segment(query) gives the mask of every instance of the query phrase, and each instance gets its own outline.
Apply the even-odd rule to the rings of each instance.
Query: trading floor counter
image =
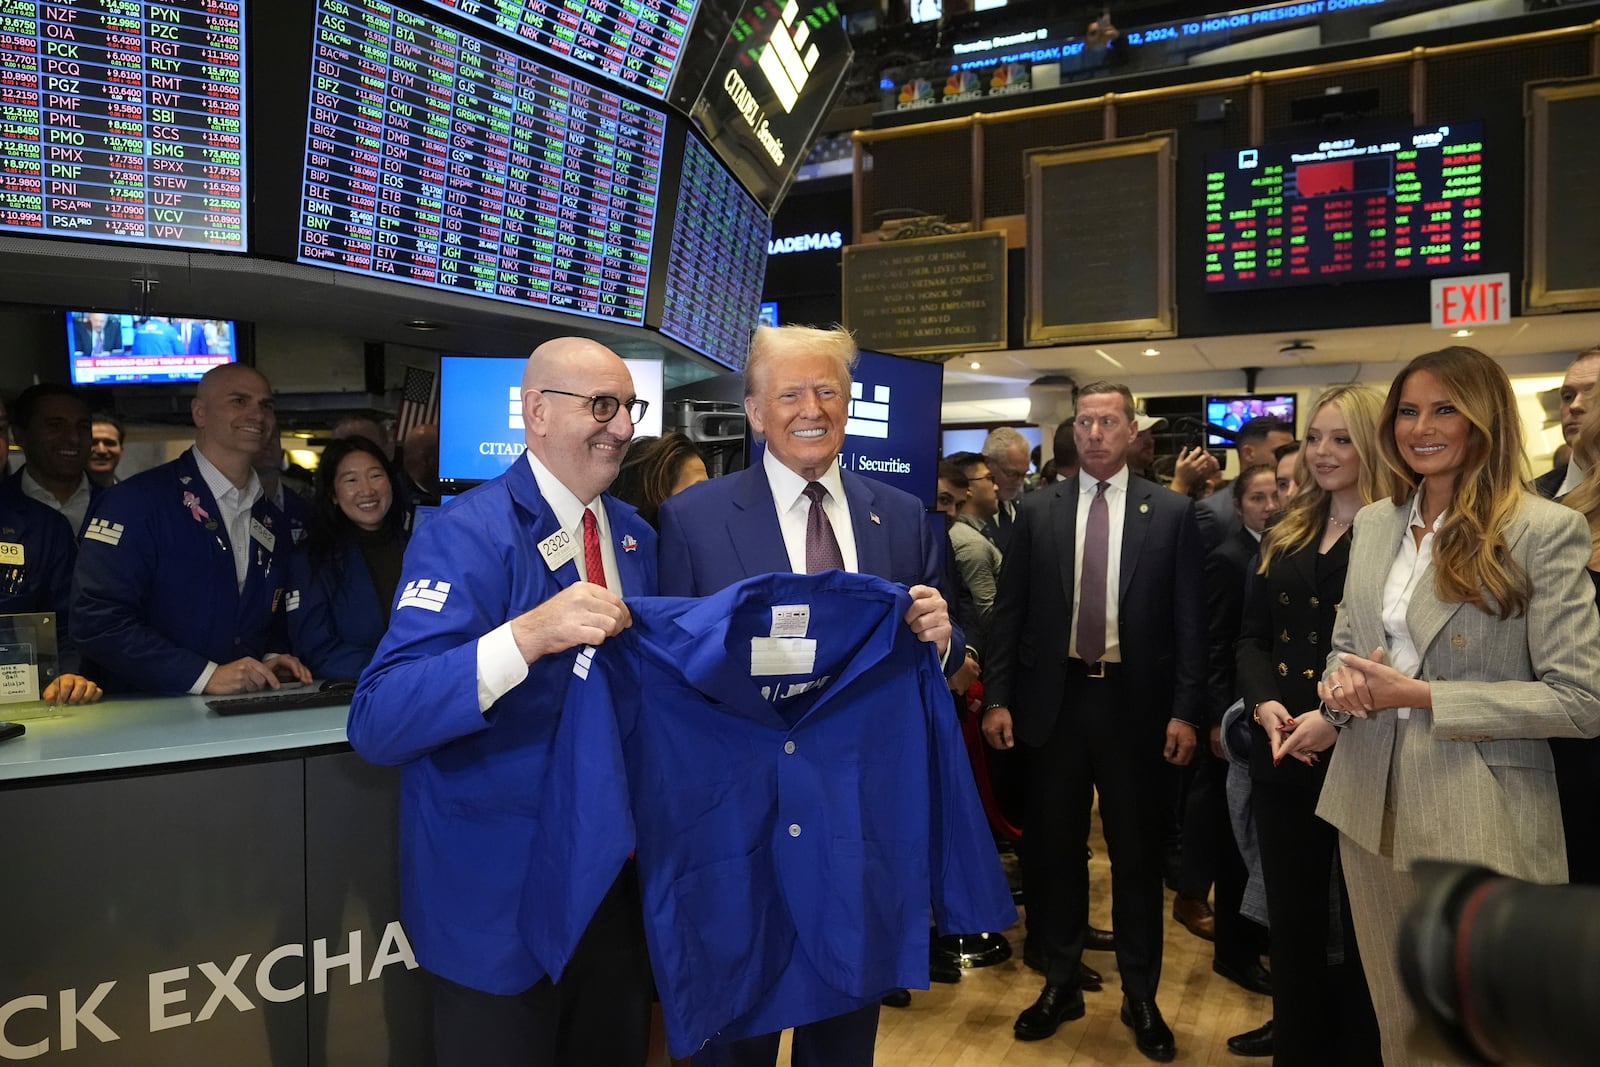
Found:
[[[399,772],[367,765],[345,743],[346,706],[219,717],[197,697],[110,701],[89,707],[0,711],[25,723],[26,735],[0,745],[0,1013],[0,1061],[94,1065],[411,1065],[431,1062],[423,980],[398,921],[396,826]]]

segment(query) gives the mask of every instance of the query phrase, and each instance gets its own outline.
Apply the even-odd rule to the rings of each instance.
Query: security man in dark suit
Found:
[[[1156,1006],[1163,938],[1162,840],[1165,791],[1154,786],[1161,762],[1186,765],[1195,753],[1197,726],[1204,721],[1206,633],[1200,538],[1189,499],[1128,473],[1125,459],[1134,436],[1134,398],[1125,386],[1100,381],[1080,389],[1074,423],[1080,475],[1031,495],[1020,509],[1000,581],[984,675],[989,703],[982,728],[990,745],[1008,749],[1018,741],[1031,750],[1022,859],[1032,935],[1042,935],[1048,956],[1044,991],[1015,1023],[1020,1040],[1042,1040],[1085,1011],[1076,977],[1088,927],[1087,843],[1094,792],[1099,791],[1101,817],[1113,869],[1112,910],[1124,997],[1121,1015],[1144,1055],[1163,1063],[1176,1057],[1174,1038]]]

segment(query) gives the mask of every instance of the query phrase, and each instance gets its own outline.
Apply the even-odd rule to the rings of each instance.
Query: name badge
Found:
[[[559,530],[538,543],[538,549],[548,569],[554,571],[569,562],[575,557],[577,549],[576,541],[569,531]]]
[[[0,542],[0,565],[7,566],[25,566],[25,553],[23,544],[14,542]]]
[[[249,529],[250,537],[263,547],[269,554],[274,550],[275,542],[275,535],[257,520],[252,518]]]

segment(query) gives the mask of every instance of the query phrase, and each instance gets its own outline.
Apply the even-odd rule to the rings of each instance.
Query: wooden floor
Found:
[[[1012,959],[991,967],[965,971],[961,983],[914,991],[910,1008],[881,1010],[876,1057],[876,1067],[971,1067],[1041,1065],[1080,1067],[1150,1063],[1134,1046],[1131,1033],[1118,1019],[1121,995],[1113,953],[1086,952],[1084,961],[1106,976],[1102,992],[1085,994],[1087,1013],[1083,1019],[1064,1024],[1051,1039],[1038,1042],[1018,1042],[1011,1031],[1017,1015],[1037,998],[1043,979],[1021,963],[1022,931],[1020,924],[1007,933],[1015,951]],[[1247,1060],[1231,1055],[1224,1046],[1226,1037],[1255,1028],[1271,1017],[1271,999],[1247,992],[1211,972],[1211,944],[1194,936],[1170,919],[1172,892],[1168,892],[1163,972],[1157,1003],[1176,1036],[1179,1065],[1271,1063],[1266,1059]],[[1094,856],[1090,862],[1093,925],[1109,929],[1109,865],[1095,819]],[[778,1064],[789,1064],[787,1035]]]

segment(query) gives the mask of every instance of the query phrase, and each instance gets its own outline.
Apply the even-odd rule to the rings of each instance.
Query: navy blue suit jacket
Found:
[[[759,461],[745,471],[700,483],[664,502],[659,515],[661,594],[674,596],[706,596],[752,576],[792,571],[765,470]],[[951,675],[963,665],[964,636],[954,621],[955,608],[945,580],[945,538],[927,518],[923,505],[910,494],[842,469],[841,476],[856,543],[858,573],[873,575],[908,587],[921,584],[937,588],[951,606],[953,651],[946,657],[945,672]]]

